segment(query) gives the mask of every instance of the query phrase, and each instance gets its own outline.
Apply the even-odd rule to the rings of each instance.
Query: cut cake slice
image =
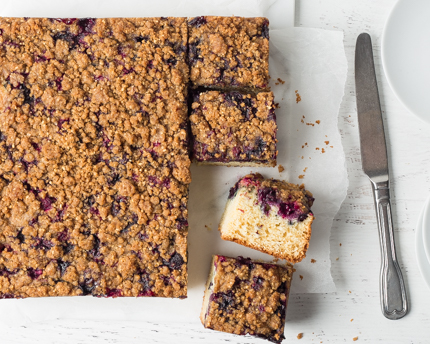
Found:
[[[298,185],[272,179],[264,179],[260,173],[248,175],[239,180],[234,187],[230,189],[228,200],[219,228],[223,240],[233,241],[240,244],[269,254],[275,257],[294,263],[301,261],[306,255],[311,235],[311,227],[314,217],[310,209],[314,200],[311,193],[305,190],[303,185]]]

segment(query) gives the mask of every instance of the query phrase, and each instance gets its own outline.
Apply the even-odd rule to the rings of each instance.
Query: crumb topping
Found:
[[[205,326],[217,330],[242,335],[248,334],[264,338],[277,343],[282,342],[283,336],[289,289],[293,273],[291,265],[284,266],[255,262],[248,258],[239,257],[235,259],[222,256],[214,256],[214,262],[216,271],[208,308],[205,320]]]
[[[193,138],[193,156],[198,161],[221,161],[225,162],[236,161],[259,161],[263,162],[276,161],[276,134],[277,130],[273,92],[262,92],[255,95],[230,92],[209,91],[195,94],[190,119]]]
[[[278,207],[278,215],[284,218],[291,220],[304,221],[308,216],[308,214],[312,214],[310,209],[313,204],[314,200],[311,193],[305,189],[303,184],[300,185],[289,183],[285,181],[273,179],[265,179],[260,173],[256,173],[247,175],[239,180],[229,191],[229,199],[234,197],[240,188],[256,189],[261,208],[264,213],[268,214],[272,206]]]
[[[191,81],[195,86],[218,87],[233,87],[267,89],[269,81],[269,21],[265,18],[223,17],[208,16],[204,17],[196,17],[189,20],[189,54],[190,76]]]
[[[188,69],[186,61],[187,23],[185,18],[74,19],[0,18],[0,272],[0,298],[39,296],[90,295],[111,297],[124,296],[151,296],[186,297],[187,273],[187,200],[190,181],[187,128],[187,91]]]

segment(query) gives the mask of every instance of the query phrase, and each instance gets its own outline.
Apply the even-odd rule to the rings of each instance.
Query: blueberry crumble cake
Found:
[[[275,343],[280,343],[284,338],[284,330],[286,311],[293,272],[292,265],[283,266],[258,262],[243,257],[233,258],[215,255],[212,260],[210,273],[207,281],[200,318],[205,328],[241,335],[249,335],[263,338]]]
[[[247,88],[257,90],[268,89],[269,79],[269,21],[265,18],[222,17],[210,16],[194,17],[188,21],[189,33],[188,49],[189,53],[190,79],[194,86],[214,87]]]
[[[261,92],[255,95],[249,94],[243,94],[236,91],[221,92],[217,91],[206,91],[204,92],[195,92],[194,94],[190,118],[192,137],[192,149],[193,157],[198,163],[237,166],[275,166],[277,153],[276,146],[276,136],[277,128],[273,92]]]
[[[272,179],[264,179],[262,175],[255,173],[241,178],[230,190],[226,207],[219,226],[222,239],[232,241],[269,254],[275,257],[294,263],[299,262],[305,257],[311,235],[311,227],[314,217],[310,209],[313,203],[314,199],[309,191],[305,190],[303,185],[298,185]]]
[[[187,61],[187,18],[68,19],[0,18],[0,298],[19,298],[41,296],[87,295],[111,297],[126,296],[155,296],[184,298],[187,294],[187,208],[190,160],[188,156],[187,107],[188,68]]]

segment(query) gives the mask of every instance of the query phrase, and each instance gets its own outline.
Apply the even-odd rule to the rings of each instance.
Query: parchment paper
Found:
[[[184,300],[155,298],[137,298],[99,299],[91,297],[73,297],[14,300],[0,300],[0,324],[24,324],[29,321],[35,322],[69,318],[96,320],[126,320],[159,322],[168,321],[198,321],[204,287],[212,254],[239,255],[271,261],[272,257],[220,239],[217,228],[227,197],[228,190],[239,177],[252,171],[259,172],[268,177],[282,178],[297,183],[305,183],[307,189],[314,193],[316,199],[313,209],[316,219],[314,223],[311,242],[306,259],[295,266],[296,270],[291,293],[334,292],[335,288],[330,272],[330,254],[329,237],[333,219],[346,195],[348,181],[345,165],[345,159],[337,124],[339,107],[343,96],[347,67],[341,32],[299,28],[286,28],[283,18],[294,15],[275,10],[279,4],[276,0],[196,1],[190,5],[190,1],[133,1],[129,0],[115,1],[13,1],[3,0],[0,5],[0,16],[88,17],[131,16],[189,16],[215,14],[219,15],[266,16],[275,23],[270,33],[271,47],[270,59],[271,85],[280,108],[276,111],[279,127],[278,138],[279,162],[286,170],[280,174],[277,168],[234,168],[206,166],[192,166],[192,182],[190,190],[189,215],[189,281],[188,298]],[[296,104],[296,90],[302,100]],[[278,77],[286,83],[278,83]]]

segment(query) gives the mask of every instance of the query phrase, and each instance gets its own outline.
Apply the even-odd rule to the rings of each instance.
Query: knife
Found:
[[[389,176],[388,161],[382,116],[373,58],[372,45],[370,35],[362,32],[357,39],[355,54],[355,77],[357,108],[362,162],[363,171],[369,178],[372,185],[381,249],[380,296],[382,312],[386,318],[393,320],[400,319],[408,313],[408,304],[404,280],[396,256],[389,187]]]

